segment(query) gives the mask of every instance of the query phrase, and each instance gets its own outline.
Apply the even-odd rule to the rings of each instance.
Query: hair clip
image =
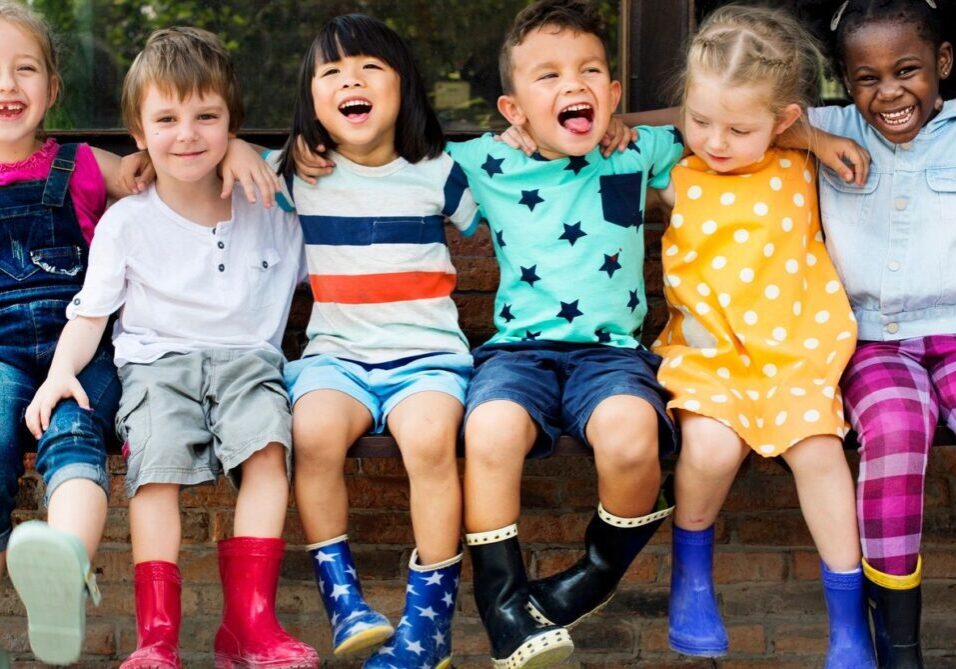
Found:
[[[838,27],[844,13],[849,3],[849,0],[845,0],[842,4],[837,10],[831,20],[830,25],[830,30],[835,31]],[[926,0],[929,2],[931,0]]]

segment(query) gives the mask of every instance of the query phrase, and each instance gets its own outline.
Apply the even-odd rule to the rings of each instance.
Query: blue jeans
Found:
[[[65,317],[66,300],[37,300],[0,309],[0,552],[5,551],[11,529],[11,515],[15,505],[19,477],[23,474],[23,458],[26,447],[34,441],[24,424],[24,413],[35,392],[46,376]],[[120,386],[113,361],[112,347],[104,342],[78,378],[90,400],[91,411],[82,410],[73,399],[61,401],[52,413],[50,425],[37,444],[36,467],[46,485],[46,501],[60,484],[70,479],[89,479],[109,493],[105,443],[114,430],[113,422],[120,395]]]

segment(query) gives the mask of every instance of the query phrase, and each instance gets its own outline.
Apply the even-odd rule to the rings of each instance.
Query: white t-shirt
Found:
[[[176,213],[162,201],[153,185],[147,192],[118,201],[102,217],[91,247],[89,265],[83,288],[67,307],[67,318],[108,316],[122,307],[113,332],[116,364],[149,363],[170,352],[182,353],[212,348],[247,350],[269,349],[281,353],[281,342],[296,283],[305,276],[302,234],[296,217],[276,207],[269,209],[248,202],[237,185],[232,198],[232,218],[213,227],[199,225]]]

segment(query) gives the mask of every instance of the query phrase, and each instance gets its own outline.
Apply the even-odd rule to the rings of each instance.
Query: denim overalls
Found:
[[[62,145],[45,180],[18,182],[0,188],[0,553],[6,550],[24,452],[33,439],[24,423],[24,412],[39,385],[45,380],[61,330],[66,323],[65,311],[68,301],[82,288],[89,248],[77,221],[68,187],[75,165],[77,144]],[[37,444],[36,468],[46,483],[47,500],[58,485],[70,479],[88,479],[98,484],[108,493],[105,440],[112,432],[120,390],[107,336],[78,378],[89,397],[92,411],[82,410],[73,399],[62,401],[52,414],[50,425]]]

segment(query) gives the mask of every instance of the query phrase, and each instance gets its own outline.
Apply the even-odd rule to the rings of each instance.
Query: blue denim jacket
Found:
[[[913,142],[895,145],[867,124],[854,106],[810,109],[809,122],[822,130],[853,139],[870,152],[873,161],[868,179],[863,188],[844,182],[828,168],[820,169],[820,207],[828,250],[845,286],[859,324],[859,339],[869,341],[898,340],[935,334],[956,333],[956,101],[948,101],[941,112],[923,128]]]

